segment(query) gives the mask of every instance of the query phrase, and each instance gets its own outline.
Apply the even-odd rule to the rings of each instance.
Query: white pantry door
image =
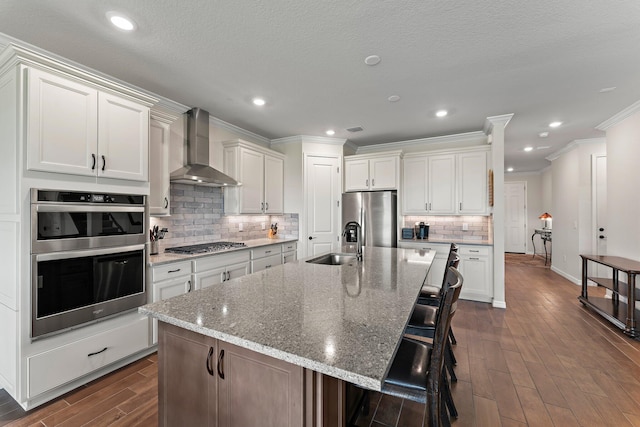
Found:
[[[592,193],[593,205],[592,210],[594,217],[592,223],[596,229],[592,230],[594,234],[593,247],[596,255],[607,255],[607,236],[608,232],[607,223],[607,160],[606,156],[598,155],[592,157]],[[594,263],[588,263],[594,266],[595,271],[589,273],[597,277],[610,278],[612,272],[610,268]],[[607,290],[607,294],[611,293]]]
[[[306,257],[339,250],[340,223],[341,209],[339,205],[341,198],[341,176],[339,168],[340,164],[339,157],[306,156],[305,173],[306,178],[305,197],[307,219],[306,224],[307,251]]]
[[[526,206],[526,182],[504,182],[505,196],[505,252],[522,253],[526,253],[527,239],[527,234],[526,219],[527,215]]]

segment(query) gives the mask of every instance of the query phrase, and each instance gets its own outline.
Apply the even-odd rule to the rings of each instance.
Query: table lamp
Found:
[[[541,219],[543,224],[543,229],[549,229],[547,221],[551,222],[552,216],[548,213],[546,212],[539,216],[539,219]]]

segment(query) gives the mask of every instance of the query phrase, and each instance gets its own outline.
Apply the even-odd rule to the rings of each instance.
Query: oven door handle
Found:
[[[78,258],[91,256],[115,254],[140,250],[145,250],[145,244],[139,245],[122,246],[102,249],[92,249],[82,250],[66,251],[33,255],[36,261],[46,261],[64,259]]]
[[[145,206],[116,205],[106,204],[94,205],[72,204],[67,204],[63,205],[55,204],[50,205],[46,204],[39,204],[34,205],[36,212],[145,212]]]

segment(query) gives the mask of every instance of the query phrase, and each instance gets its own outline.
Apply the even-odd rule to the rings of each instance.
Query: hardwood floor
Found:
[[[456,372],[459,379],[453,386],[453,394],[460,416],[452,425],[461,426],[640,426],[640,342],[632,340],[578,303],[579,288],[543,266],[543,258],[507,254],[506,285],[507,310],[494,309],[488,304],[461,301],[453,325],[458,342],[454,349],[458,362]],[[107,426],[157,426],[157,379],[156,356],[152,355],[25,414],[4,392],[0,392],[0,426]],[[424,407],[415,403],[373,393],[368,416],[358,419],[357,426],[423,426]]]

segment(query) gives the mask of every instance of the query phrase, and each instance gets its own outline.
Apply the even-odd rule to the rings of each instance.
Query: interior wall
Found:
[[[527,187],[526,201],[527,213],[527,232],[526,237],[527,247],[526,249],[527,253],[533,253],[533,247],[531,238],[536,228],[542,228],[542,222],[538,217],[544,212],[549,212],[553,217],[554,213],[544,209],[543,182],[542,175],[538,173],[524,174],[526,173],[510,173],[505,175],[505,182],[525,182]],[[543,250],[542,242],[537,235],[535,243],[538,251]]]
[[[608,216],[607,253],[611,255],[640,260],[640,200],[637,196],[638,183],[640,183],[640,169],[637,162],[640,157],[640,113],[635,113],[607,130],[607,194]]]
[[[553,217],[552,208],[552,199],[553,189],[552,185],[553,175],[551,165],[543,170],[541,175],[542,195],[542,211],[550,213]]]

